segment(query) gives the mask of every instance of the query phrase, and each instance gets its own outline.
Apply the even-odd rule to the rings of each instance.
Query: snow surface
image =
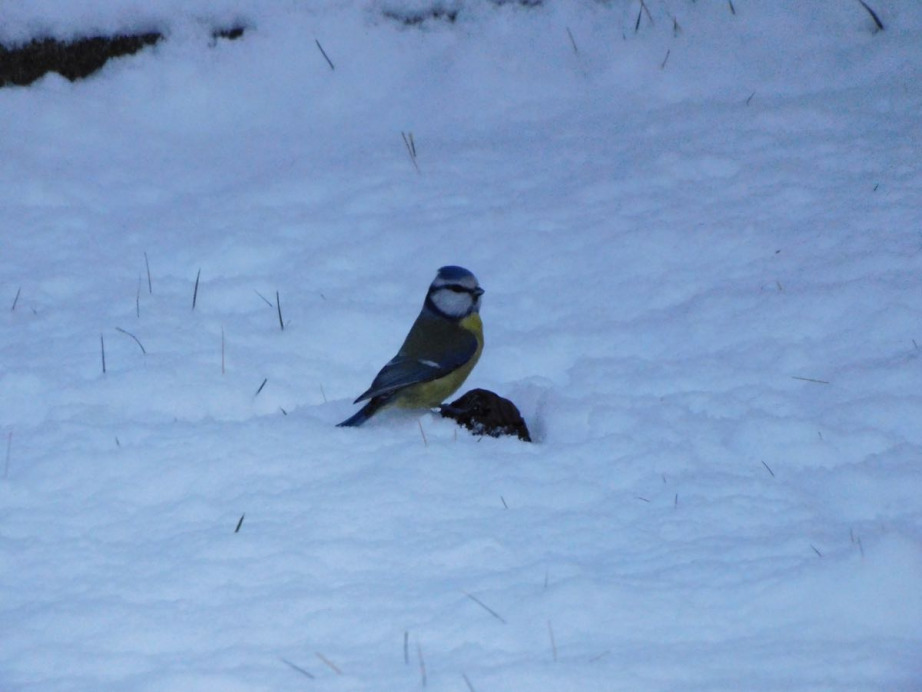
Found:
[[[536,8],[466,1],[454,22],[432,20],[411,28],[384,16],[425,10],[425,2],[114,1],[5,0],[0,8],[0,41],[156,27],[169,39],[75,84],[51,74],[31,87],[0,89],[0,459],[0,690],[477,690],[922,690],[922,3],[873,1],[887,29],[879,33],[860,4],[834,0],[724,3],[651,0],[636,32],[637,2],[559,2]],[[401,341],[438,266],[449,262],[471,268],[483,284],[487,347],[465,388],[485,386],[520,406],[537,442],[475,437],[434,415],[381,415],[361,429],[334,428]],[[242,21],[250,28],[241,41],[211,41],[212,28]],[[400,134],[414,134],[418,172]]]

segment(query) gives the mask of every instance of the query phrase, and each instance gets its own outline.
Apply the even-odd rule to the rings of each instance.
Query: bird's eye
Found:
[[[457,285],[450,285],[446,287],[452,291],[456,293],[468,293],[471,291],[463,286]]]

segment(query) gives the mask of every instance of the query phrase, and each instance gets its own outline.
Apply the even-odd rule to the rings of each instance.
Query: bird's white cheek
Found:
[[[462,316],[468,313],[472,307],[472,302],[470,296],[465,293],[459,293],[447,290],[441,290],[436,292],[432,296],[432,300],[436,307],[442,312],[447,315],[454,316]]]

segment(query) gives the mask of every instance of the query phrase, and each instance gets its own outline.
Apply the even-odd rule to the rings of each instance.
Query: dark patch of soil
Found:
[[[513,435],[524,441],[532,441],[528,429],[517,407],[510,401],[488,390],[480,389],[473,389],[451,403],[441,407],[441,416],[456,420],[460,424],[472,431],[476,435],[488,435],[494,437]]]
[[[27,44],[10,48],[0,44],[0,87],[10,85],[26,86],[50,72],[56,72],[72,81],[86,77],[99,69],[111,58],[134,54],[145,47],[154,45],[164,38],[160,32],[149,32],[144,34],[88,37],[66,42],[51,38],[34,39]]]

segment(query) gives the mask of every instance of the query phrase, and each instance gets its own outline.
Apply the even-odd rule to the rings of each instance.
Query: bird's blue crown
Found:
[[[456,281],[473,276],[473,274],[468,270],[462,267],[453,265],[447,265],[438,269],[438,278],[448,281]]]

